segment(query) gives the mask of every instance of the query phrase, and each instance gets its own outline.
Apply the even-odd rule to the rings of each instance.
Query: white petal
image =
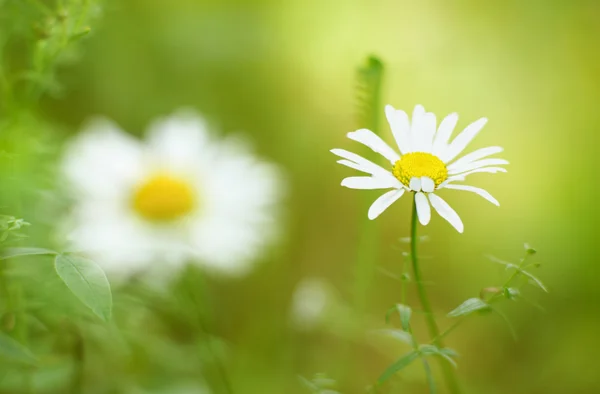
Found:
[[[107,199],[124,198],[129,191],[145,174],[143,145],[136,139],[119,129],[117,125],[107,119],[101,118],[94,118],[86,124],[83,131],[68,144],[62,164],[62,169],[70,186],[74,189],[77,195],[83,195],[87,199],[91,198],[103,200]]]
[[[435,184],[433,180],[431,178],[424,176],[422,177],[421,178],[421,187],[423,192],[433,192],[435,188]]]
[[[498,206],[500,205],[498,201],[488,192],[483,189],[467,185],[455,185],[452,184],[445,186],[447,189],[451,189],[468,191],[476,193],[490,202]]]
[[[492,173],[492,174],[500,172],[506,173],[507,171],[506,169],[499,167],[486,167],[484,168],[480,168],[457,175],[450,176],[443,184],[444,184],[452,182],[459,180],[463,180],[467,177],[465,176],[475,173]],[[441,188],[442,185],[441,185],[437,188]]]
[[[419,104],[417,104],[414,109],[413,112],[412,117],[411,132],[416,122],[419,122],[421,117],[425,115],[426,111],[423,105]]]
[[[366,129],[361,129],[356,131],[348,133],[347,136],[351,139],[361,143],[367,146],[377,153],[381,154],[393,164],[397,162],[401,157],[386,143],[378,136],[370,130]]]
[[[502,152],[503,148],[495,146],[497,147],[488,147],[479,149],[464,156],[448,166],[448,170],[452,170],[457,169],[468,164],[472,162],[483,158],[490,155]]]
[[[431,153],[432,151],[434,136],[436,131],[437,123],[435,114],[431,113],[427,113],[425,116],[423,132],[423,148],[422,146],[424,152]]]
[[[419,220],[422,225],[426,225],[429,223],[431,216],[431,211],[429,203],[425,194],[420,192],[415,194],[415,201]]]
[[[416,116],[413,120],[411,131],[411,136],[413,143],[413,150],[415,151],[431,153],[432,148],[433,139],[436,129],[436,116],[432,113],[419,114],[421,113],[415,109]]]
[[[459,174],[484,167],[489,166],[506,165],[510,163],[504,159],[494,158],[492,159],[485,159],[472,162],[465,165],[458,169],[448,170],[448,174],[451,175]]]
[[[421,191],[421,179],[416,177],[412,177],[409,183],[410,190],[418,192]]]
[[[437,188],[439,190],[444,188],[450,183],[458,181],[464,181],[465,179],[465,177],[461,176],[454,176],[456,177],[451,177],[449,178],[445,181],[440,184]]]
[[[342,149],[332,149],[331,152],[338,156],[353,162],[359,166],[361,171],[368,173],[372,175],[379,175],[383,177],[391,173],[378,165],[356,154]]]
[[[438,157],[442,155],[448,146],[448,142],[453,131],[457,123],[458,119],[458,113],[452,113],[444,118],[440,124],[434,140],[432,149],[432,153]]]
[[[403,195],[406,189],[399,189],[397,190],[393,190],[386,193],[379,197],[371,206],[368,212],[368,216],[370,220],[374,220],[376,218]]]
[[[349,160],[343,159],[342,160],[338,160],[337,163],[341,164],[346,166],[363,172],[367,172],[368,173],[367,171],[364,171],[364,168],[357,164]]]
[[[422,151],[424,143],[423,132],[426,123],[425,119],[426,111],[422,105],[416,105],[413,111],[411,121],[410,132],[412,145],[411,147],[414,152]]]
[[[458,232],[462,233],[464,230],[464,226],[460,218],[456,212],[442,199],[438,196],[434,194],[429,194],[429,199],[432,205],[439,215],[448,221]]]
[[[404,111],[395,109],[390,105],[386,105],[385,110],[386,116],[389,123],[396,142],[401,153],[404,154],[411,152],[410,125],[408,115]]]
[[[158,119],[149,126],[147,137],[149,154],[152,158],[152,165],[158,167],[162,170],[168,169],[184,173],[190,171],[192,166],[209,161],[212,152],[208,150],[215,145],[210,141],[210,134],[207,124],[204,119],[191,110],[183,109],[170,116]]]
[[[396,179],[385,179],[374,177],[368,177],[350,177],[346,178],[342,181],[341,185],[352,189],[382,189],[395,187],[400,187],[399,183],[401,183]]]
[[[487,122],[487,118],[481,118],[468,126],[453,140],[444,153],[440,158],[444,163],[448,163],[452,160],[463,151],[466,147],[475,137],[481,130]]]

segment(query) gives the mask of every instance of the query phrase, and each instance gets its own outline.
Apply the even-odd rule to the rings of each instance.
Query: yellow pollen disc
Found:
[[[448,172],[444,163],[436,156],[429,153],[421,152],[412,152],[404,155],[393,165],[393,175],[405,185],[409,186],[410,180],[414,177],[421,177],[425,176],[431,178],[434,182],[436,187],[438,186],[448,178]]]
[[[196,203],[196,197],[193,188],[185,180],[167,175],[157,175],[150,178],[138,187],[133,196],[133,206],[137,213],[149,220],[162,222],[175,220],[184,216],[192,211]]]

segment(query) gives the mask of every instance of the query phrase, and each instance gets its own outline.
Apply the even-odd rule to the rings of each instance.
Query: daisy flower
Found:
[[[172,272],[188,262],[196,262],[211,270],[225,274],[242,275],[250,269],[251,263],[273,237],[276,223],[273,210],[280,197],[281,185],[278,168],[255,157],[244,140],[230,138],[220,141],[214,139],[203,120],[193,113],[184,111],[157,121],[149,127],[146,141],[139,140],[120,130],[118,126],[105,119],[95,119],[67,146],[62,168],[76,205],[68,223],[71,246],[90,255],[109,272],[129,276],[158,266],[162,272]]]
[[[448,189],[474,192],[494,204],[499,205],[498,201],[483,189],[468,185],[460,184],[469,174],[507,172],[500,166],[508,164],[507,160],[488,157],[501,152],[502,148],[497,146],[482,148],[456,159],[487,123],[487,118],[482,118],[470,124],[450,142],[450,138],[458,120],[458,115],[454,113],[446,116],[437,127],[435,114],[426,111],[420,104],[415,107],[411,120],[405,112],[386,105],[385,112],[400,153],[392,148],[373,132],[367,129],[362,129],[348,133],[347,137],[367,146],[387,159],[391,164],[388,170],[358,155],[342,149],[334,149],[330,151],[343,159],[337,162],[370,175],[345,178],[341,185],[353,189],[391,189],[376,200],[369,209],[368,216],[372,221],[408,191],[413,192],[420,224],[427,225],[431,217],[431,206],[458,231],[462,233],[465,228],[458,214],[436,193],[442,189]]]

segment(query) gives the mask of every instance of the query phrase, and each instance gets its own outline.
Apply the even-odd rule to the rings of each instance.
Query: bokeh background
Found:
[[[524,241],[537,248],[538,274],[551,289],[548,295],[531,288],[526,295],[544,307],[542,311],[525,303],[508,303],[503,308],[518,336],[516,341],[502,319],[493,315],[474,318],[448,337],[448,344],[460,353],[458,373],[467,393],[600,393],[598,352],[600,327],[597,228],[598,129],[600,125],[600,3],[593,1],[344,1],[288,0],[160,1],[126,0],[93,3],[89,21],[90,30],[56,61],[54,80],[34,103],[18,110],[5,104],[3,115],[2,213],[22,217],[31,223],[25,244],[54,247],[63,245],[56,227],[68,202],[61,196],[55,166],[64,141],[77,132],[84,121],[94,115],[107,115],[133,134],[142,136],[146,126],[155,118],[182,107],[193,107],[213,122],[220,134],[246,132],[260,155],[280,164],[288,179],[281,240],[251,274],[242,279],[204,278],[200,305],[179,296],[177,285],[165,295],[145,294],[135,284],[115,289],[115,318],[108,326],[89,318],[51,273],[51,264],[44,257],[11,266],[36,313],[27,314],[31,350],[43,356],[43,367],[33,370],[0,363],[0,393],[73,393],[71,375],[82,370],[84,393],[223,393],[222,368],[236,393],[309,393],[299,378],[326,372],[342,393],[363,393],[392,361],[407,350],[404,345],[370,338],[368,331],[385,327],[384,313],[399,300],[401,283],[382,272],[402,273],[402,249],[408,249],[397,238],[409,236],[410,200],[404,198],[374,222],[366,222],[367,202],[376,199],[378,192],[344,190],[338,183],[354,171],[337,165],[329,149],[339,147],[377,158],[344,135],[357,128],[356,70],[373,53],[384,62],[383,102],[410,111],[419,102],[439,117],[458,111],[460,128],[485,115],[490,121],[470,149],[499,144],[510,163],[508,174],[471,176],[502,203],[498,209],[475,195],[457,192],[442,194],[466,223],[462,236],[437,215],[421,233],[429,235],[422,247],[424,271],[442,327],[451,324],[443,315],[484,287],[503,283],[505,274],[485,257],[488,253],[513,262],[522,257]],[[27,69],[28,55],[49,17],[44,10],[68,9],[70,2],[0,0],[0,28],[3,32],[3,64],[11,70]],[[294,291],[309,277],[326,283],[328,298],[325,318],[306,327],[293,318]],[[406,369],[380,392],[426,393],[427,389],[420,367]],[[367,230],[378,234],[369,253],[373,257],[372,276],[356,278],[357,248]],[[210,315],[210,336],[198,329],[195,314]],[[381,108],[382,134],[391,141]],[[411,288],[410,305],[419,309]]]

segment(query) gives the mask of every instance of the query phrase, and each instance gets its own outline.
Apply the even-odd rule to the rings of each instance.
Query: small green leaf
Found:
[[[6,259],[24,256],[39,255],[54,255],[59,254],[52,250],[42,248],[28,247],[24,247],[22,248],[9,248],[3,251],[0,256],[0,260],[4,260]]]
[[[514,288],[505,288],[504,287],[503,292],[504,297],[510,300],[514,300],[520,297],[520,292],[518,289]]]
[[[17,363],[31,365],[35,365],[37,361],[36,357],[32,354],[30,350],[25,347],[14,339],[4,333],[0,332],[0,357]]]
[[[546,286],[535,276],[527,271],[522,270],[519,272],[528,278],[529,278],[530,282],[530,283],[534,284],[545,292],[547,293],[549,292]]]
[[[409,331],[410,329],[410,320],[412,312],[412,310],[409,306],[401,304],[398,304],[397,307],[400,317],[402,329],[405,331]]]
[[[409,306],[401,304],[397,304],[388,310],[386,314],[386,323],[389,324],[392,314],[397,311],[399,314],[402,328],[405,332],[410,330],[410,321],[412,310]]]
[[[395,329],[382,329],[380,330],[374,330],[373,333],[375,334],[379,334],[387,336],[400,341],[409,345],[413,345],[412,335],[409,333],[401,330]]]
[[[388,367],[384,373],[379,377],[378,382],[380,385],[386,381],[390,378],[397,372],[401,370],[411,364],[414,360],[418,358],[419,352],[413,351],[406,354],[399,359]]]
[[[89,259],[74,255],[59,254],[55,260],[55,269],[59,276],[71,291],[76,296],[99,317],[105,321],[110,320],[112,307],[112,296],[109,282],[103,270],[93,261]]]
[[[455,367],[457,367],[456,361],[451,358],[456,356],[456,352],[451,349],[440,349],[436,346],[427,344],[428,345],[421,345],[419,348],[420,353],[426,356],[433,355],[441,357],[446,360]]]
[[[89,27],[85,27],[81,32],[74,34],[69,37],[69,42],[73,42],[77,41],[82,38],[86,36],[91,32],[91,28]]]
[[[440,349],[440,352],[450,357],[454,358],[458,357],[459,354],[453,349],[449,348],[442,348],[444,349]]]
[[[524,246],[525,249],[527,254],[530,255],[536,254],[537,252],[537,250],[532,247],[527,243],[525,243]]]
[[[479,298],[470,298],[446,315],[449,317],[455,317],[464,316],[472,313],[477,311],[488,310],[490,306],[485,302]]]
[[[506,266],[506,269],[519,269],[519,266],[515,264],[499,259],[494,256],[488,255],[490,256],[487,256],[490,261],[492,262]]]

